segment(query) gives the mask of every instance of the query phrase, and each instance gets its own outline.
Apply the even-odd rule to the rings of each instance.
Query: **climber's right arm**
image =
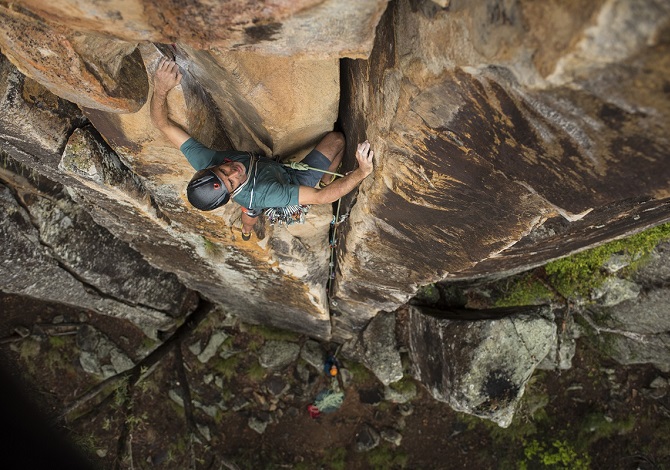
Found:
[[[168,118],[167,96],[169,91],[180,83],[182,75],[176,62],[165,59],[162,59],[158,67],[154,76],[154,87],[150,107],[150,113],[153,124],[178,148],[186,141],[190,138],[190,135]]]

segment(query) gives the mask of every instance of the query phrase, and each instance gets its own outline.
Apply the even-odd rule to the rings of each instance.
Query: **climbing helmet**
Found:
[[[190,181],[187,188],[187,197],[190,203],[196,208],[202,211],[210,211],[226,204],[230,200],[230,195],[227,189],[219,177],[213,171],[209,168],[196,172]]]

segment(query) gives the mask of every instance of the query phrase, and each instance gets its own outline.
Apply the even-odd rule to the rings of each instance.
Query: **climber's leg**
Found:
[[[315,149],[322,153],[330,161],[330,165],[325,169],[331,172],[336,172],[340,167],[344,152],[346,142],[344,136],[341,132],[331,131],[318,144]],[[336,177],[328,174],[323,174],[320,184],[325,185],[331,182]]]

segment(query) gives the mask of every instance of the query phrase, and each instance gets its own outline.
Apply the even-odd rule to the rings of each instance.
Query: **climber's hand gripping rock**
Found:
[[[181,83],[182,75],[176,62],[163,58],[159,64],[154,77],[154,94],[167,94],[169,90],[170,90]]]

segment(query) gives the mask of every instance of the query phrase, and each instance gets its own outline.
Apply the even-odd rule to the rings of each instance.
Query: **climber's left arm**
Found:
[[[154,87],[150,107],[150,113],[153,124],[178,148],[191,137],[190,135],[168,118],[167,96],[169,91],[181,82],[182,75],[176,62],[165,59],[162,59],[158,67],[154,76]]]

